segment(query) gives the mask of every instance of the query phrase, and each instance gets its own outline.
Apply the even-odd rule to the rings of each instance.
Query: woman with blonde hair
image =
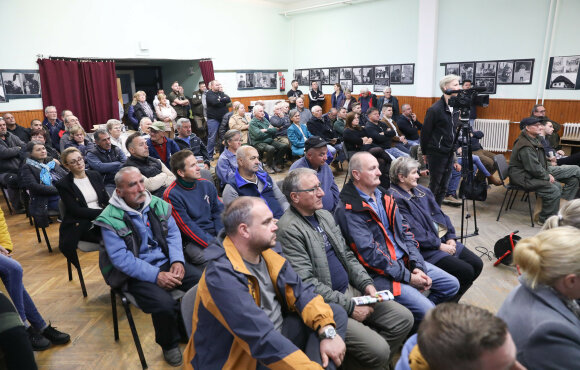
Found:
[[[171,105],[164,94],[161,93],[157,95],[159,102],[155,109],[156,115],[159,121],[165,122],[165,131],[169,133],[168,137],[174,138],[174,132],[175,120],[177,116],[177,112]]]
[[[246,118],[245,115],[246,110],[244,104],[237,101],[233,103],[233,114],[229,121],[229,130],[237,130],[241,132],[242,145],[248,142],[249,123]]]
[[[136,100],[134,97],[132,104],[134,111],[134,116],[139,123],[143,117],[147,117],[151,119],[151,121],[155,121],[155,115],[153,107],[146,101],[146,93],[143,91],[139,91],[135,94]]]
[[[569,201],[560,208],[557,215],[550,216],[545,222],[542,230],[546,230],[551,229],[562,226],[572,226],[580,229],[580,199],[575,199],[570,201]]]
[[[137,130],[139,126],[139,121],[135,116],[135,105],[137,104],[138,98],[140,94],[143,91],[138,91],[133,95],[133,99],[131,103],[128,108],[128,112],[127,114],[130,122],[133,129]]]
[[[518,350],[517,357],[519,362],[530,369],[575,369],[580,363],[580,306],[578,302],[580,298],[580,249],[577,244],[580,239],[580,229],[568,226],[542,231],[535,236],[520,240],[514,250],[514,263],[519,266],[523,274],[520,278],[520,285],[509,294],[497,315],[506,322]]]

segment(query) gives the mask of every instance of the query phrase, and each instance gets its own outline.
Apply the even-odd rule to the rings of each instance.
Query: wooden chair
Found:
[[[519,191],[523,191],[524,193],[522,200],[527,199],[531,223],[531,227],[534,227],[533,213],[531,203],[530,197],[529,195],[530,191],[520,186],[506,182],[508,179],[508,164],[503,154],[499,154],[494,156],[494,162],[496,167],[498,171],[498,174],[502,182],[502,186],[506,189],[506,192],[501,205],[499,209],[498,215],[496,221],[499,221],[502,211],[504,204],[506,205],[505,212],[512,208],[516,198]]]

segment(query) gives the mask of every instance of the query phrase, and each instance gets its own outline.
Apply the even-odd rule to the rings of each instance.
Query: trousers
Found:
[[[453,301],[458,302],[465,292],[469,289],[480,274],[483,267],[483,263],[481,259],[471,251],[465,247],[464,247],[459,255],[455,256],[451,256],[451,255],[444,257],[435,263],[436,266],[457,278],[459,282],[459,289]],[[457,244],[461,244],[458,241]]]

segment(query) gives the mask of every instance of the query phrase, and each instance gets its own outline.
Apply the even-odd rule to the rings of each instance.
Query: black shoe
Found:
[[[57,345],[62,344],[68,343],[70,340],[70,335],[59,331],[50,325],[42,331],[42,335],[52,343]]]
[[[51,346],[51,342],[46,338],[39,332],[31,326],[26,329],[33,350],[36,351],[43,351],[47,349]]]
[[[170,365],[174,367],[176,367],[182,365],[183,360],[182,359],[182,354],[179,348],[180,347],[176,347],[168,350],[163,349],[163,355],[166,362]]]

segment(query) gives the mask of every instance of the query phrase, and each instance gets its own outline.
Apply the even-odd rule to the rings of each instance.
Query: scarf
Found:
[[[26,163],[32,166],[41,170],[40,175],[40,180],[43,185],[51,186],[52,184],[51,170],[55,169],[56,162],[53,160],[46,164],[44,164],[30,158],[27,158]]]

